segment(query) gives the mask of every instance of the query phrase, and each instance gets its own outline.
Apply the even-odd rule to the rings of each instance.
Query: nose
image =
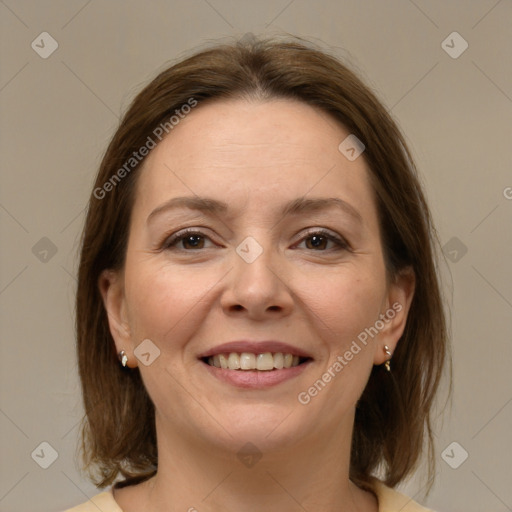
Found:
[[[293,298],[286,272],[283,272],[284,263],[276,252],[266,247],[261,254],[252,261],[243,257],[243,252],[233,254],[234,267],[228,275],[228,283],[221,299],[222,308],[227,314],[243,315],[254,320],[262,320],[268,318],[275,318],[289,315],[293,307]]]

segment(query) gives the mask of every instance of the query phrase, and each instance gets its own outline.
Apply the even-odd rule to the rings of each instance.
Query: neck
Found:
[[[166,431],[157,415],[156,419],[159,460],[157,475],[142,485],[144,509],[156,512],[172,509],[193,512],[217,512],[229,510],[244,510],[244,512],[321,510],[327,512],[378,512],[377,500],[372,494],[360,489],[349,480],[350,445],[353,417],[340,426],[330,436],[323,432],[314,439],[308,438],[282,449],[275,447],[271,450],[247,447],[231,452],[224,447],[201,444],[201,440]]]

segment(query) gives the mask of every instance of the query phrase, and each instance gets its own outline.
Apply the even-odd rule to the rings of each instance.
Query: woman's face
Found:
[[[196,106],[147,157],[137,183],[124,271],[118,275],[106,271],[100,282],[117,350],[126,350],[131,367],[138,366],[157,413],[157,432],[235,450],[250,441],[261,450],[291,446],[302,440],[322,442],[334,435],[350,432],[355,405],[365,386],[373,365],[388,360],[383,348],[386,343],[392,352],[403,330],[412,292],[411,280],[403,279],[387,286],[376,206],[363,156],[350,161],[337,147],[350,134],[329,116],[305,104],[289,100],[255,101],[231,100]],[[248,370],[212,367],[200,357],[206,354],[229,354],[242,354],[240,364],[280,366],[291,358],[274,354],[298,353],[310,359],[290,369]],[[221,344],[240,341],[256,344],[218,348]],[[173,241],[172,237],[187,228],[193,233]],[[236,368],[238,356],[231,356],[231,365]],[[226,361],[220,356],[214,361],[225,366]]]

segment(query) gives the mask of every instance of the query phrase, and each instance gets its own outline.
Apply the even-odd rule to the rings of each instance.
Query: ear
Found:
[[[133,350],[130,327],[129,326],[124,288],[124,280],[122,272],[119,272],[107,269],[102,272],[99,278],[98,283],[99,289],[102,296],[105,309],[107,313],[110,331],[116,346],[116,352],[125,351],[128,358],[127,366],[131,368],[137,367],[136,359],[133,354]]]
[[[412,267],[407,267],[400,271],[396,277],[389,285],[380,318],[384,321],[385,327],[379,332],[378,341],[374,358],[374,365],[381,365],[391,357],[385,353],[384,345],[389,346],[389,351],[393,354],[400,338],[405,330],[408,315],[414,294],[416,278]]]

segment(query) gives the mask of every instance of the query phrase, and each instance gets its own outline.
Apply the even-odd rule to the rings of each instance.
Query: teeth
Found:
[[[274,368],[278,369],[282,369],[284,366],[284,357],[282,353],[276,353],[275,355],[274,353],[273,360]]]
[[[254,354],[250,353],[242,353],[240,356],[240,369],[245,370],[251,370],[256,369],[256,357]]]
[[[259,370],[273,370],[274,368],[274,359],[271,353],[262,353],[264,354],[259,354],[256,359],[256,369]]]
[[[208,357],[208,364],[220,368],[234,370],[252,370],[269,371],[274,369],[278,369],[294,367],[298,365],[300,360],[299,356],[288,353],[270,353],[270,352],[258,354],[250,353],[232,353],[226,354],[220,354]]]
[[[219,358],[220,366],[221,368],[226,369],[228,368],[228,359],[225,354],[219,354]]]
[[[240,356],[236,353],[230,353],[228,359],[228,368],[233,370],[241,368],[240,363]]]

